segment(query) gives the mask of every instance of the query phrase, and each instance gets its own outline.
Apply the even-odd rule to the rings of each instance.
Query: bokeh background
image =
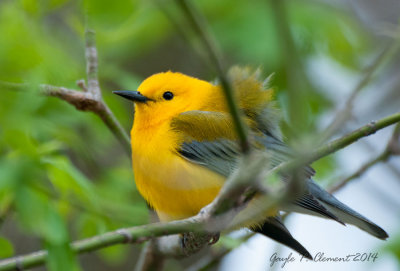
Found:
[[[64,101],[39,95],[37,85],[44,83],[77,89],[75,81],[85,77],[84,30],[86,25],[96,31],[99,57],[99,76],[104,98],[126,130],[130,129],[133,116],[132,105],[111,94],[112,90],[129,89],[134,90],[145,77],[161,71],[174,70],[208,80],[214,80],[216,75],[204,59],[204,50],[182,14],[172,1],[127,0],[122,1],[34,0],[0,0],[0,81],[30,84],[24,91],[12,91],[0,85],[0,259],[46,248],[51,253],[47,265],[33,270],[133,270],[141,245],[118,245],[80,256],[73,255],[68,248],[68,242],[124,227],[146,224],[151,220],[146,204],[136,190],[129,157],[99,118],[92,113],[80,112]],[[283,115],[282,128],[291,145],[312,149],[316,138],[334,118],[375,57],[397,39],[400,5],[399,0],[331,0],[275,0],[221,1],[203,0],[193,2],[205,18],[227,66],[239,64],[262,68],[265,76],[274,73],[272,84],[276,91],[276,98]],[[300,262],[296,253],[296,261],[285,266],[271,265],[270,257],[275,251],[279,257],[287,257],[290,251],[263,237],[256,236],[242,244],[234,239],[245,233],[237,232],[225,237],[215,246],[184,261],[168,260],[165,270],[181,270],[225,247],[233,250],[210,270],[347,270],[398,270],[400,255],[400,159],[394,156],[386,163],[377,165],[336,193],[337,197],[383,227],[391,236],[386,242],[375,239],[351,226],[344,227],[336,223],[306,216],[290,215],[285,222],[295,237],[313,254],[322,252],[331,257],[343,257],[349,254],[378,252],[376,262],[323,263]],[[400,107],[399,54],[392,53],[380,64],[369,83],[355,100],[352,118],[343,125],[332,138],[339,136],[368,122],[398,111]],[[313,164],[317,172],[316,181],[327,187],[358,169],[361,165],[382,151],[391,135],[390,127],[354,144],[350,147]],[[294,103],[288,93],[297,93]]]

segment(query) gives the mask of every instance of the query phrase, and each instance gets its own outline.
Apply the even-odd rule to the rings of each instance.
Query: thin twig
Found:
[[[154,252],[157,251],[153,248],[156,244],[156,240],[149,240],[151,241],[147,242],[142,250],[138,261],[135,267],[135,271],[144,271],[148,270],[151,271],[155,271],[162,270],[164,263],[165,259],[166,258],[161,255]]]
[[[188,271],[204,271],[209,270],[220,262],[222,258],[226,256],[229,253],[233,251],[236,247],[233,248],[229,247],[224,247],[220,248],[217,248],[216,252],[211,251],[211,253],[209,253],[204,257],[199,260],[198,261],[187,268],[185,269]],[[242,244],[246,242],[251,238],[256,234],[253,232],[249,232],[244,236],[236,240]]]
[[[389,140],[387,145],[385,149],[378,155],[376,157],[371,159],[363,165],[356,171],[352,174],[345,178],[339,181],[332,187],[329,190],[330,193],[333,193],[344,187],[348,183],[352,180],[359,177],[363,174],[369,169],[373,166],[377,164],[382,162],[386,162],[392,155],[400,155],[400,146],[399,141],[400,125],[397,124],[390,139]]]
[[[394,155],[400,155],[400,124],[397,124],[394,129],[393,132],[393,133],[388,143],[387,148],[390,153]]]
[[[84,91],[80,91],[72,89],[45,84],[39,85],[39,91],[42,95],[57,97],[69,103],[79,110],[82,111],[90,111],[98,115],[118,140],[129,157],[131,153],[129,136],[119,123],[110,109],[102,98],[101,92],[97,76],[98,65],[97,62],[97,52],[95,44],[95,33],[91,30],[87,30],[85,35],[86,39],[86,51],[87,73],[88,86],[84,85],[84,81],[80,80],[77,82],[78,86]],[[32,87],[28,84],[20,84],[0,81],[0,87],[12,90],[18,90],[22,91]]]
[[[226,222],[222,214],[215,217],[210,216],[207,212],[214,211],[214,214],[219,214],[218,210],[225,209],[224,204],[228,202],[219,197],[210,204],[211,207],[206,208],[198,215],[194,217],[178,221],[151,224],[138,227],[128,228],[110,232],[72,243],[71,246],[76,253],[82,253],[97,250],[109,246],[121,243],[136,243],[146,241],[159,236],[189,232],[204,232],[205,229],[211,231],[220,230],[222,226],[220,222]],[[269,175],[279,172],[286,172],[294,169],[294,167],[299,168],[334,152],[353,143],[359,139],[368,136],[373,133],[390,125],[400,121],[400,113],[396,113],[373,123],[368,124],[336,140],[321,147],[305,158],[297,159],[281,164],[268,172]],[[37,252],[0,261],[0,271],[7,270],[15,270],[18,265],[24,268],[36,266],[43,264],[47,256],[46,250]],[[254,209],[249,206],[246,211],[251,213],[250,218],[259,217],[272,207],[276,208],[278,203],[285,199],[284,195],[270,195],[261,200],[261,204]],[[230,186],[230,182],[240,184],[246,181],[255,181],[251,179],[244,180],[234,178],[246,178],[250,176],[256,176],[261,172],[249,172],[250,175],[234,174],[227,182],[230,187],[235,191],[235,187]],[[225,196],[229,197],[233,194],[223,188],[223,192]],[[239,199],[230,197],[232,201],[237,203]],[[238,225],[231,224],[228,228],[232,229]],[[232,205],[237,210],[241,210],[236,206]],[[221,206],[214,206],[217,202]],[[259,208],[259,206],[265,206],[265,208]],[[231,217],[233,218],[235,214],[234,212]],[[241,168],[240,171],[246,171]]]
[[[88,29],[85,32],[85,43],[86,47],[85,51],[86,61],[86,68],[88,87],[88,91],[92,94],[94,99],[100,101],[102,100],[98,77],[98,55],[96,46],[95,35],[95,31]]]
[[[121,144],[128,155],[130,156],[131,150],[130,145],[130,141],[129,137],[126,132],[122,127],[112,112],[102,99],[98,101],[96,97],[102,96],[98,94],[93,95],[91,92],[83,92],[62,87],[58,87],[49,85],[41,85],[40,88],[42,94],[49,96],[57,97],[69,103],[79,110],[82,111],[90,111],[98,115],[118,140]]]
[[[192,46],[196,55],[197,59],[201,62],[206,66],[210,64],[211,63],[207,63],[207,53],[203,51],[199,43],[192,42],[191,35],[192,37],[193,33],[189,33],[188,29],[177,17],[174,13],[170,11],[170,7],[171,7],[167,1],[159,0],[153,0],[153,1],[162,12],[175,29],[180,37],[188,43],[192,43]]]
[[[392,164],[391,165],[391,161],[389,161],[383,165],[392,172],[391,173],[399,180],[400,180],[400,169]],[[374,152],[375,150],[375,146],[374,146],[368,141],[362,141],[363,145],[369,150],[371,151],[369,152]]]
[[[383,118],[378,121],[373,121],[368,124],[363,126],[352,132],[338,139],[332,141],[324,146],[317,149],[310,158],[310,160],[306,159],[310,163],[319,159],[327,155],[343,148],[362,138],[370,135],[383,128],[391,125],[396,123],[400,121],[400,112],[393,114]]]
[[[359,177],[369,169],[373,166],[381,162],[383,162],[387,160],[390,155],[386,148],[383,152],[363,165],[356,171],[352,174],[336,183],[333,187],[329,189],[329,193],[333,193],[341,189],[348,183],[352,180]]]
[[[288,108],[287,109],[290,123],[289,127],[288,140],[289,140],[295,137],[301,139],[301,135],[306,127],[307,116],[304,112],[304,107],[308,102],[306,92],[313,88],[305,69],[301,56],[298,52],[290,26],[290,20],[287,8],[287,1],[283,0],[268,0],[272,9],[273,18],[275,22],[276,32],[278,35],[281,50],[280,51],[281,55],[284,60],[287,77]]]
[[[165,223],[158,223],[137,227],[121,229],[78,241],[72,243],[71,246],[72,250],[77,253],[83,253],[92,251],[117,244],[128,243],[141,243],[157,236],[180,233],[199,230],[199,225],[194,224],[191,220],[182,220],[180,221]],[[16,270],[18,265],[24,269],[41,265],[43,264],[48,255],[47,251],[42,250],[33,253],[0,261],[0,270]]]
[[[239,140],[240,146],[243,153],[248,153],[250,150],[250,145],[248,140],[247,129],[241,116],[241,114],[234,97],[233,87],[228,79],[222,63],[221,57],[216,47],[212,37],[208,30],[208,26],[198,10],[192,5],[190,1],[180,0],[175,0],[186,16],[192,28],[196,32],[203,44],[208,54],[210,60],[213,65],[211,68],[215,69],[219,77],[229,110],[232,117]]]
[[[377,69],[391,56],[396,53],[400,46],[399,40],[395,40],[387,45],[384,49],[372,62],[365,70],[364,74],[360,80],[351,92],[348,98],[345,103],[343,108],[338,109],[336,114],[333,120],[323,132],[320,138],[320,142],[324,142],[332,136],[352,115],[353,105],[354,101],[362,89],[367,86]]]

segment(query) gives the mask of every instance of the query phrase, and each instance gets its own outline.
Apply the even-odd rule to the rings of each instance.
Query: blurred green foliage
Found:
[[[68,246],[69,241],[91,236],[114,229],[148,223],[147,207],[135,188],[129,160],[111,133],[95,115],[78,111],[63,101],[38,95],[36,85],[43,83],[74,88],[77,80],[85,77],[84,43],[83,36],[86,23],[96,31],[99,57],[99,75],[105,99],[125,128],[129,129],[132,119],[132,109],[126,102],[111,96],[111,91],[117,89],[135,89],[143,78],[155,72],[171,69],[212,80],[214,76],[185,39],[198,46],[196,39],[187,28],[187,23],[171,1],[160,1],[50,0],[2,0],[0,4],[0,80],[19,83],[26,82],[32,86],[23,91],[12,91],[0,87],[0,214],[3,224],[18,225],[11,230],[31,236],[42,243],[42,247],[48,249],[50,257],[47,266],[49,270],[80,270],[80,266]],[[277,97],[284,108],[287,104],[288,74],[292,64],[284,58],[292,54],[284,51],[272,9],[268,1],[203,0],[195,2],[207,19],[228,64],[239,64],[263,67],[265,75],[275,72],[273,83],[277,88]],[[371,44],[368,34],[346,11],[322,2],[312,1],[287,1],[288,19],[300,61],[304,63],[317,56],[324,55],[350,69],[359,70],[362,57],[369,52]],[[303,107],[308,118],[306,132],[314,132],[319,116],[333,105],[322,91],[305,84],[299,84],[307,102]],[[117,246],[99,252],[100,265],[122,266],[129,256],[125,247]],[[0,258],[22,253],[24,245],[8,239],[6,231],[0,231]],[[334,163],[330,157],[315,165],[323,177],[330,173]],[[173,23],[161,12],[160,6],[169,13]],[[182,37],[174,24],[183,29],[186,36]]]
[[[397,232],[397,235],[392,237],[388,244],[383,247],[383,252],[387,252],[391,253],[394,257],[396,257],[398,261],[397,263],[397,267],[400,268],[400,245],[399,247],[400,241],[400,236]]]

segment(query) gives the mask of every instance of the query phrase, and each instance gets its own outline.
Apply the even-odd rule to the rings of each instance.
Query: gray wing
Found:
[[[227,177],[232,173],[237,166],[240,151],[235,140],[225,139],[223,131],[219,131],[211,122],[217,121],[224,122],[225,126],[231,119],[222,113],[198,111],[184,112],[184,117],[180,119],[174,124],[173,129],[179,130],[182,127],[180,131],[184,138],[183,142],[176,151],[182,157],[190,162],[198,164]],[[342,224],[347,223],[355,225],[377,237],[383,239],[388,235],[380,228],[367,219],[340,202],[334,197],[314,183],[311,179],[315,172],[311,167],[307,166],[304,170],[306,177],[306,183],[307,191],[300,197],[293,201],[293,206],[292,210],[303,213],[307,213],[321,216],[332,219]],[[272,158],[271,165],[276,166],[294,157],[289,147],[284,144],[281,140],[268,132],[264,131],[262,136],[254,136],[255,142],[264,146]],[[202,141],[194,139],[197,134],[206,132],[203,129],[210,126],[212,127],[215,139]],[[187,118],[191,114],[195,115],[200,124],[197,128],[195,123],[184,123],[192,118]],[[208,120],[211,125],[206,125]],[[282,176],[284,181],[286,176]]]
[[[226,177],[230,175],[236,167],[240,154],[235,137],[235,133],[231,128],[233,124],[230,115],[222,112],[198,111],[189,111],[180,114],[171,121],[171,129],[175,130],[183,137],[183,141],[176,151],[184,158],[194,163],[201,165]]]
[[[237,146],[236,142],[230,140],[222,139],[218,139],[214,141],[207,141],[199,142],[201,141],[192,140],[189,142],[184,142],[177,151],[184,158],[194,163],[199,164],[208,168],[226,177],[230,175],[237,166],[237,160],[240,153]]]
[[[220,112],[200,111],[188,111],[181,114],[172,120],[171,129],[178,131],[183,137],[183,142],[177,150],[180,155],[186,159],[204,166],[225,176],[229,176],[236,166],[236,161],[240,154],[236,140],[231,138],[234,133],[232,120],[229,114]],[[269,132],[266,126],[261,126],[258,135],[252,135],[257,146],[264,146],[267,152],[271,154],[271,164],[273,167],[294,158],[293,152],[287,145],[283,143],[279,136],[276,132]],[[316,173],[310,166],[304,168],[306,177],[310,178]]]
[[[271,159],[273,159],[271,162],[272,166],[276,166],[291,159],[296,158],[291,149],[284,143],[278,138],[271,134],[265,134],[261,137],[256,137],[256,140],[265,146],[268,152],[271,153]],[[305,177],[310,178],[315,175],[315,170],[309,166],[305,166],[304,169]]]

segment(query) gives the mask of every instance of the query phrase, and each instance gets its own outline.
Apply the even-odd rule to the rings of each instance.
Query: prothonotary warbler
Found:
[[[236,167],[240,153],[234,126],[227,107],[221,86],[191,77],[180,73],[169,71],[152,75],[143,81],[137,91],[115,91],[115,93],[134,102],[135,106],[134,122],[131,132],[132,158],[135,181],[138,189],[147,202],[155,209],[161,221],[167,221],[185,218],[195,215],[215,198],[226,179]],[[253,147],[269,152],[273,165],[277,165],[290,157],[292,151],[283,142],[278,125],[279,116],[272,100],[272,90],[268,89],[268,83],[260,79],[260,73],[246,68],[233,67],[228,74],[233,86],[238,104],[256,142],[252,142]],[[323,217],[354,225],[380,239],[385,239],[389,236],[384,230],[366,218],[339,201],[315,183],[311,178],[315,171],[310,167],[305,167],[307,177],[305,193],[293,202],[291,210]],[[266,218],[260,225],[249,225],[253,230],[288,246],[310,259],[310,254],[301,244],[294,239],[276,214]]]

